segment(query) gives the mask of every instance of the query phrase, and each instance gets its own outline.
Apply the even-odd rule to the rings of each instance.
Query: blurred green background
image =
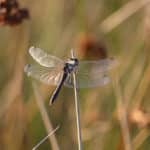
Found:
[[[55,87],[45,85],[35,80],[35,87],[32,86],[33,79],[27,77],[23,70],[26,63],[34,63],[28,52],[30,46],[40,47],[49,53],[64,59],[68,58],[70,54],[70,48],[74,48],[78,57],[84,59],[90,59],[87,53],[89,52],[92,58],[99,59],[104,56],[102,52],[106,53],[104,57],[114,57],[120,64],[109,72],[112,81],[108,85],[97,88],[79,90],[82,136],[83,150],[146,150],[150,149],[149,124],[150,126],[150,104],[149,99],[150,68],[149,57],[150,53],[149,49],[150,29],[150,7],[149,0],[92,0],[57,0],[53,1],[49,0],[25,0],[23,1],[19,0],[20,6],[29,9],[30,18],[17,25],[12,26],[4,25],[0,25],[0,120],[0,150],[30,150],[43,138],[51,131],[51,123],[55,129],[55,126],[60,125],[59,129],[51,140],[47,139],[38,149],[41,150],[56,149],[65,150],[77,150],[77,138],[73,90],[63,87],[54,106],[48,106],[50,96]],[[88,47],[89,42],[91,47]]]

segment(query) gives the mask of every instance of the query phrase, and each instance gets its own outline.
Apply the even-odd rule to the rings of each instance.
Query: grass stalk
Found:
[[[73,73],[73,77],[74,91],[75,105],[76,120],[77,131],[78,145],[78,149],[81,150],[82,150],[82,140],[81,133],[80,118],[80,113],[79,108],[78,97],[77,86],[76,75],[74,71]],[[71,54],[72,58],[75,58],[74,55],[73,49],[72,51],[71,49]]]
[[[59,126],[58,126],[45,137],[36,145],[34,146],[32,150],[36,150],[44,141],[56,132],[59,128]]]
[[[124,102],[124,98],[122,92],[121,93],[121,88],[117,77],[115,77],[114,82],[114,86],[115,92],[117,99],[117,106],[119,118],[121,128],[122,132],[122,135],[123,137],[125,150],[132,150],[132,146],[130,134],[128,122],[127,117],[127,111],[126,106]]]
[[[149,129],[145,128],[140,131],[139,132],[136,136],[133,141],[134,150],[137,150],[139,147],[140,149],[140,147],[147,138],[148,136],[149,138],[150,132],[149,134]]]
[[[142,102],[144,96],[148,88],[150,81],[149,74],[150,76],[150,63],[144,72],[143,76],[137,89],[137,91],[133,99],[131,107],[138,108],[139,108]]]
[[[130,1],[122,7],[107,18],[100,24],[100,29],[105,33],[107,33],[111,31],[119,25],[126,20],[131,16],[144,7],[147,6],[150,1],[150,0],[134,0]]]
[[[42,118],[43,121],[48,134],[52,131],[54,130],[51,122],[48,115],[45,107],[43,101],[44,103],[44,101],[41,95],[39,89],[38,91],[38,87],[36,83],[34,82],[32,82],[32,84],[34,92],[36,99],[37,104],[41,114]],[[49,140],[51,144],[53,150],[60,150],[57,140],[55,136],[55,134],[51,134],[53,135],[49,136]]]

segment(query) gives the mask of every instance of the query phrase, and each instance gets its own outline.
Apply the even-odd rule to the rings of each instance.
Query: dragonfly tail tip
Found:
[[[51,99],[49,102],[49,106],[52,106],[53,102]]]

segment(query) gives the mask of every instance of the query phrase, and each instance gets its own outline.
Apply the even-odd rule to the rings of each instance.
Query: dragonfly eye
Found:
[[[76,58],[70,58],[69,63],[76,66],[78,65],[78,59]]]

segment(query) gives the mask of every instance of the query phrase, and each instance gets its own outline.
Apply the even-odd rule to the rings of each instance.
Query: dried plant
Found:
[[[19,3],[15,0],[1,0],[0,3],[0,25],[8,25],[12,26],[20,24],[24,19],[28,19],[29,17],[29,13],[27,9],[25,8],[19,8]]]
[[[50,92],[54,87],[39,84],[34,95],[31,83],[27,77],[23,74],[23,68],[27,61],[32,61],[26,56],[29,45],[35,45],[47,49],[50,53],[64,57],[69,53],[70,47],[75,47],[75,53],[79,58],[92,60],[116,56],[120,67],[111,70],[109,74],[112,81],[108,85],[101,88],[87,89],[79,91],[80,101],[80,112],[82,139],[83,148],[89,150],[129,150],[133,149],[136,150],[140,149],[145,150],[149,149],[149,144],[148,137],[150,136],[149,129],[150,122],[149,105],[150,67],[149,62],[150,16],[150,0],[104,1],[74,1],[67,2],[66,0],[60,1],[34,1],[0,0],[0,65],[1,69],[0,76],[0,129],[1,133],[0,140],[0,149],[5,150],[28,150],[33,148],[42,138],[53,130],[50,126],[49,116],[55,126],[60,121],[61,127],[57,134],[57,138],[59,145],[54,142],[49,142],[53,135],[48,137],[49,141],[41,145],[39,149],[49,149],[51,143],[54,150],[55,146],[62,150],[74,150],[78,147],[77,142],[75,124],[74,108],[74,104],[71,100],[73,96],[69,89],[63,88],[58,101],[54,107],[49,107],[47,100],[49,100]],[[31,23],[29,27],[29,21],[24,21],[30,18]],[[78,143],[81,143],[81,137]],[[6,28],[10,26],[14,28]],[[25,8],[21,7],[25,5]]]

